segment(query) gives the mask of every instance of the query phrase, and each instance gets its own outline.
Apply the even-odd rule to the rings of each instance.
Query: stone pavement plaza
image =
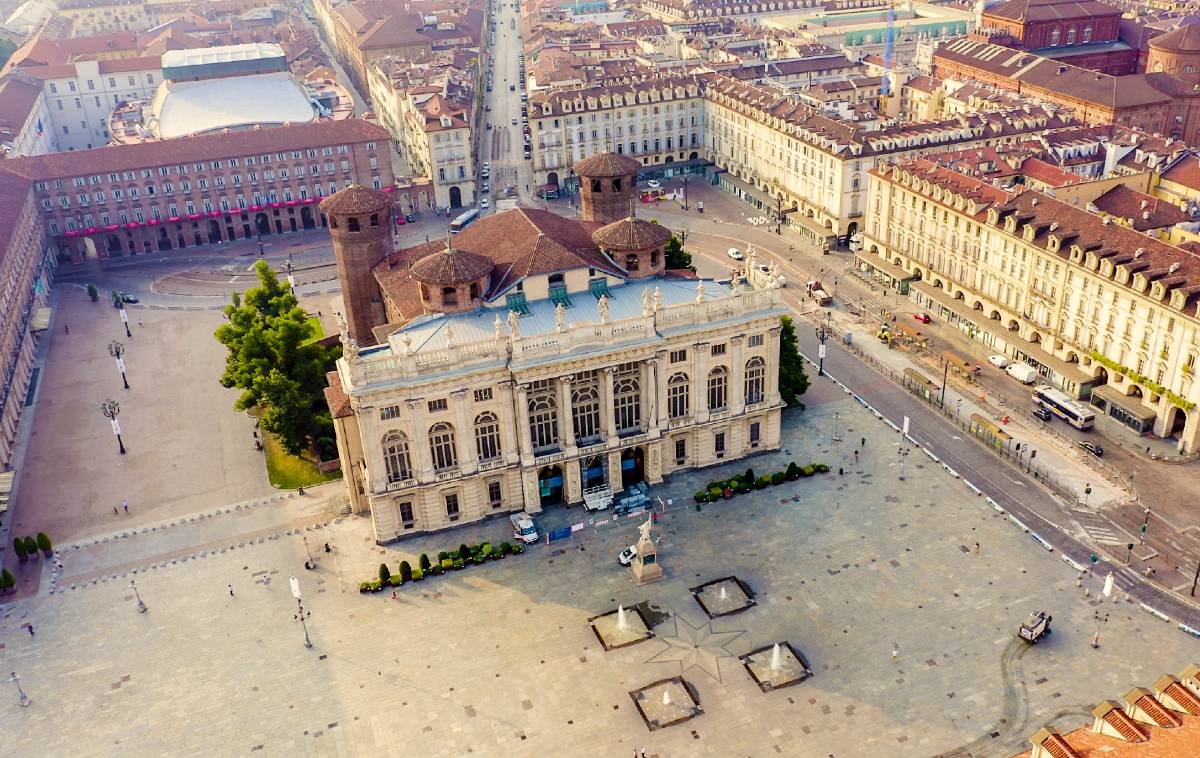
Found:
[[[1067,566],[993,511],[941,469],[910,455],[906,484],[897,479],[895,433],[824,381],[806,397],[809,410],[785,417],[786,452],[750,460],[760,474],[789,460],[829,462],[834,472],[694,510],[689,495],[706,480],[745,469],[746,463],[675,477],[654,493],[677,502],[655,527],[666,580],[636,588],[615,555],[636,538],[635,519],[585,528],[570,541],[532,546],[525,554],[402,587],[397,594],[358,595],[356,581],[374,575],[377,565],[481,540],[506,540],[506,518],[380,548],[371,542],[366,518],[350,518],[305,532],[311,545],[334,544],[316,572],[305,571],[299,533],[256,540],[135,575],[149,612],[137,614],[127,576],[14,603],[0,617],[3,672],[17,670],[34,705],[19,709],[13,686],[0,681],[0,730],[6,755],[298,756],[629,755],[639,745],[660,756],[1006,756],[1018,750],[1041,724],[1084,725],[1093,705],[1200,659],[1198,642],[1123,601],[1104,605],[1111,614],[1098,651],[1089,647],[1093,609]],[[682,674],[699,695],[702,714],[682,724],[649,732],[628,692]],[[763,694],[735,657],[785,639],[805,656],[815,675],[795,686]],[[606,653],[586,620],[621,605],[646,608],[657,638]],[[687,590],[732,574],[757,592],[757,606],[710,622]],[[1032,648],[1014,637],[1019,621],[1035,607],[1053,613],[1055,634]],[[294,573],[302,582],[314,647],[306,650],[286,579]],[[538,518],[544,528],[586,518],[581,510],[551,509]],[[868,437],[860,468],[854,469],[850,440]],[[847,442],[829,443],[835,409]]]
[[[255,451],[252,436],[253,420],[231,407],[239,392],[218,385],[226,350],[212,335],[223,320],[218,310],[181,311],[129,308],[132,336],[127,338],[117,311],[102,297],[94,304],[79,287],[61,287],[57,300],[49,355],[39,378],[33,427],[19,475],[14,523],[16,533],[47,532],[56,543],[65,543],[83,535],[163,520],[270,492],[261,453]],[[119,455],[112,429],[99,410],[105,398],[117,399],[127,455]],[[113,339],[123,342],[130,390],[125,390],[108,346]],[[112,513],[124,498],[130,500],[130,515]]]

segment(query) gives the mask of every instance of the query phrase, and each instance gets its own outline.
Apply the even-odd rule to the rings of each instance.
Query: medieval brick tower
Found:
[[[371,269],[391,252],[390,196],[386,193],[353,184],[322,201],[320,208],[327,218],[337,264],[349,334],[360,347],[374,344],[373,327],[385,321],[381,295]]]
[[[582,220],[607,224],[623,219],[630,213],[630,202],[636,195],[636,177],[640,164],[635,160],[615,153],[607,152],[588,157],[575,164],[573,168],[579,179]]]

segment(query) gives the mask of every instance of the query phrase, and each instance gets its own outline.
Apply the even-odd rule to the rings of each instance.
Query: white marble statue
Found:
[[[662,295],[659,287],[657,285],[654,290],[653,299],[653,308],[656,312],[662,309]]]
[[[638,527],[640,534],[639,542],[645,541],[653,543],[650,536],[653,520],[651,516],[642,524]]]
[[[696,289],[696,293],[695,303],[703,303],[705,298],[705,291],[704,284],[703,280],[700,280],[697,285]]]
[[[497,314],[494,321],[494,327],[495,339],[500,341],[503,337],[503,323],[499,314]]]
[[[512,339],[516,340],[520,338],[520,333],[519,314],[514,310],[509,310],[507,322]]]
[[[601,295],[598,302],[598,308],[600,319],[602,324],[607,324],[609,319],[609,300],[607,295]]]
[[[642,313],[643,317],[649,316],[651,311],[651,299],[649,290],[643,290],[642,299]]]
[[[556,329],[558,332],[562,332],[566,330],[565,307],[561,302],[556,305]]]

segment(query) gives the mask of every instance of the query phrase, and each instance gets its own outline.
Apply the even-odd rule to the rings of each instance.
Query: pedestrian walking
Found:
[[[892,662],[895,663],[897,662],[899,653],[898,648],[898,644],[897,646],[894,642],[892,652]]]
[[[981,546],[979,542],[975,542],[973,547],[973,551],[976,556],[979,556],[981,553]]]
[[[860,448],[865,448],[865,437],[860,438]]]
[[[843,467],[839,467],[839,476],[844,476],[844,471]]]
[[[32,623],[31,623],[27,625],[27,629],[31,637],[34,637],[35,635],[34,627]]]
[[[122,502],[122,506],[126,514],[128,513],[129,505],[129,501],[125,498]]]
[[[234,590],[231,584],[228,584],[227,586],[228,588],[229,594],[232,598],[234,595]]]
[[[858,464],[859,460],[859,452],[860,451],[856,450],[854,452],[854,456],[856,465]]]
[[[397,594],[396,590],[392,590],[391,597],[393,600],[397,600]]]
[[[69,329],[69,324],[64,324],[64,327],[65,333],[69,334],[70,330]]]

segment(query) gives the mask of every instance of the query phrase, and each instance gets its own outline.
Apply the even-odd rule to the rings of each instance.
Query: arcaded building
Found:
[[[377,542],[474,521],[499,513],[581,503],[588,492],[619,491],[643,480],[653,484],[672,473],[778,448],[782,404],[778,388],[780,314],[785,313],[774,277],[719,283],[666,272],[664,249],[670,232],[634,214],[636,160],[609,153],[588,157],[573,167],[580,178],[581,220],[525,207],[484,217],[453,237],[394,252],[387,249],[388,200],[373,190],[356,186],[324,201],[345,296],[344,352],[327,390],[349,496],[356,511],[371,510]]]

